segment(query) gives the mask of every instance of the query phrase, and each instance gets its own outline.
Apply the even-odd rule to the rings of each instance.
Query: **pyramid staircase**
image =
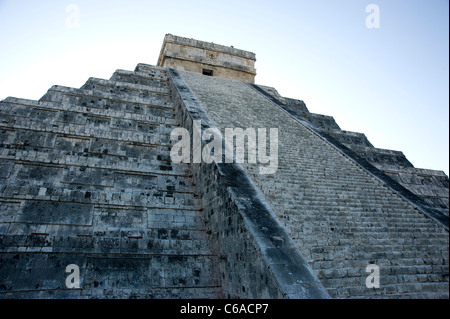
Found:
[[[260,174],[258,165],[247,163],[243,164],[264,195],[293,241],[314,270],[330,296],[334,298],[448,298],[449,262],[448,209],[445,215],[445,194],[448,199],[448,178],[440,182],[444,185],[434,187],[443,195],[442,220],[448,219],[446,225],[434,220],[359,163],[323,136],[325,130],[343,138],[361,140],[362,134],[341,132],[332,117],[309,113],[303,102],[277,96],[278,102],[263,94],[263,89],[273,95],[275,90],[233,81],[215,78],[208,78],[192,73],[180,72],[195,94],[199,97],[207,112],[221,130],[228,127],[278,128],[278,171],[272,175]],[[366,287],[367,272],[365,267],[375,263],[380,269],[380,288]],[[391,152],[390,160],[399,162],[398,152]],[[288,112],[290,107],[298,114]],[[444,173],[433,173],[440,176]]]

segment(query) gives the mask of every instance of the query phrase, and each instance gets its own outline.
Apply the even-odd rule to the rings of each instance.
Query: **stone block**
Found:
[[[18,221],[24,223],[51,224],[76,225],[92,225],[93,213],[93,206],[91,205],[71,203],[53,202],[43,201],[26,201],[24,205],[18,213],[20,216]]]

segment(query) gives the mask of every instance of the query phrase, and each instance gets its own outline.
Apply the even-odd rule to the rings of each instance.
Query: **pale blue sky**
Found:
[[[408,159],[417,167],[449,171],[449,0],[377,0],[231,1],[131,1],[42,1],[0,0],[0,100],[9,96],[38,99],[54,84],[79,87],[90,77],[109,78],[117,68],[133,70],[137,63],[156,64],[163,38],[166,33],[227,45],[254,52],[256,56],[256,83],[275,87],[283,96],[304,100],[311,112],[333,116],[342,129],[364,133],[376,147],[403,151]],[[380,7],[380,28],[370,29],[366,27],[366,6],[372,3]],[[70,3],[78,6],[80,15],[78,28],[68,28],[66,8]]]

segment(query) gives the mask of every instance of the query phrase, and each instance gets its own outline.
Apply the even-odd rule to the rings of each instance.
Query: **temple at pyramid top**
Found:
[[[212,76],[246,82],[253,83],[256,74],[256,70],[254,65],[256,60],[254,53],[226,46],[203,41],[166,34],[162,46],[157,65],[160,66]]]

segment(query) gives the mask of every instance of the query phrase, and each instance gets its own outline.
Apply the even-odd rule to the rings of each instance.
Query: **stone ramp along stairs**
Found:
[[[167,71],[163,68],[139,64],[134,72],[117,70],[109,80],[90,78],[80,89],[58,86],[54,86],[38,101],[8,98],[0,102],[0,298],[214,298],[221,297],[217,258],[207,242],[201,201],[193,192],[192,178],[187,164],[175,164],[170,161],[170,131],[177,126],[168,85]],[[65,269],[70,264],[79,268],[79,285],[75,285],[74,271]]]
[[[449,298],[449,258],[448,209],[446,227],[427,216],[352,158],[342,152],[321,135],[319,128],[328,127],[339,129],[332,118],[321,115],[306,114],[304,106],[302,121],[281,109],[279,105],[251,85],[240,82],[184,72],[180,72],[191,89],[201,101],[206,111],[222,132],[227,127],[279,128],[278,171],[273,175],[259,175],[258,165],[248,163],[244,165],[302,254],[307,259],[331,297],[336,298]],[[380,288],[370,288],[366,287],[366,267],[370,264],[376,264],[380,271]],[[304,105],[298,101],[291,101],[299,113]],[[445,199],[439,204],[445,204]]]

